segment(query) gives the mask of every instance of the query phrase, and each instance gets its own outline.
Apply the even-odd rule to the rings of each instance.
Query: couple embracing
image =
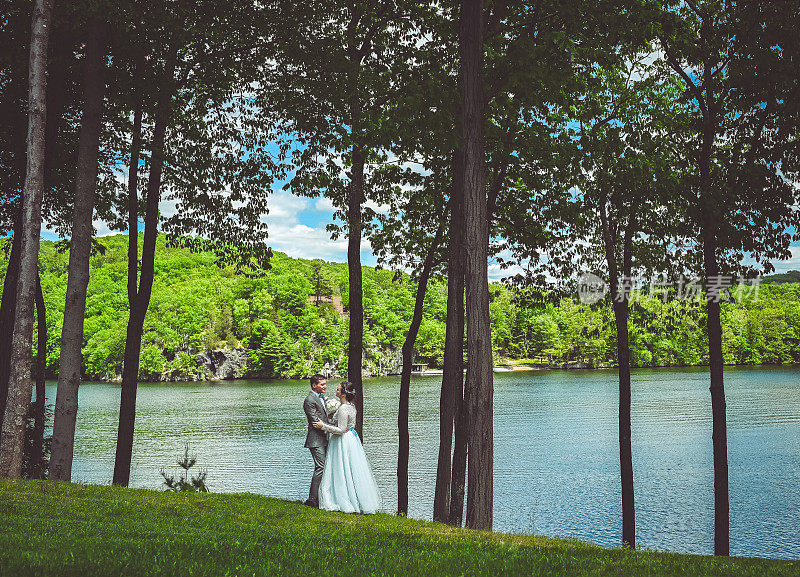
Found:
[[[311,390],[302,405],[309,425],[305,445],[310,450],[314,464],[314,470],[308,499],[304,504],[322,509],[352,513],[375,513],[381,506],[380,495],[362,445],[354,427],[356,422],[356,408],[352,403],[357,392],[349,382],[343,382],[337,387],[336,396],[341,404],[329,418],[329,401],[324,394],[327,387],[326,378],[320,374],[310,378]]]

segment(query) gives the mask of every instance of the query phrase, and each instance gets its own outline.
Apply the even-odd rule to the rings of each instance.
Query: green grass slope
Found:
[[[796,562],[738,558],[726,559],[669,553],[606,549],[580,542],[473,531],[385,515],[353,515],[316,511],[295,503],[249,494],[188,494],[34,481],[0,481],[0,576],[61,576],[294,575],[309,577],[363,575],[656,575],[800,575],[800,565]]]

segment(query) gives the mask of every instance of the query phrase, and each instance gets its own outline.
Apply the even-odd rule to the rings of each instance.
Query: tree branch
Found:
[[[387,14],[389,12],[390,4],[386,3],[382,8],[376,17],[374,22],[365,35],[364,39],[360,47],[356,53],[358,63],[360,64],[366,55],[371,49],[371,43],[380,26],[384,23],[383,19]]]
[[[704,19],[707,17],[704,11],[701,10],[697,3],[693,0],[685,0],[687,4],[693,12],[702,19]]]
[[[687,84],[694,97],[698,102],[698,104],[704,116],[708,115],[708,109],[704,98],[698,86],[694,83],[669,49],[666,40],[662,37],[659,38],[667,58],[667,62],[682,78]]]

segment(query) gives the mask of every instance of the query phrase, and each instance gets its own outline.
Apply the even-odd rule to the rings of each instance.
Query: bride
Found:
[[[313,426],[331,434],[328,446],[323,475],[319,489],[320,508],[335,511],[363,513],[375,513],[381,506],[380,495],[362,445],[354,428],[356,421],[356,409],[352,402],[356,395],[355,389],[351,383],[343,382],[337,387],[336,396],[341,400],[341,405],[334,415],[335,426],[318,421],[314,422]]]

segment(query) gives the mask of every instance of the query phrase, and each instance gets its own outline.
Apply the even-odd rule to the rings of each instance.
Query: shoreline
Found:
[[[583,365],[577,366],[554,365],[548,366],[529,364],[503,364],[493,365],[493,373],[499,374],[503,373],[535,371],[577,371],[612,370],[616,369],[617,365],[587,366]],[[310,377],[295,376],[288,378],[240,377],[230,378],[179,380],[157,380],[153,381],[141,380],[137,382],[140,384],[198,383],[220,383],[236,381],[279,381],[306,380]],[[800,363],[773,363],[771,364],[724,364],[725,369],[732,368],[795,368],[800,367]],[[661,365],[637,367],[630,367],[634,371],[644,369],[674,369],[678,370],[708,368],[709,364],[699,365]],[[441,376],[444,372],[440,369],[429,369],[421,373],[417,372],[412,373],[412,377],[420,377]],[[122,379],[108,380],[98,379],[94,380],[81,380],[82,383],[120,384]],[[363,375],[364,379],[396,377],[400,377],[399,373],[395,374]],[[327,380],[346,380],[345,376],[328,376]],[[57,375],[47,376],[46,381],[57,381]]]

